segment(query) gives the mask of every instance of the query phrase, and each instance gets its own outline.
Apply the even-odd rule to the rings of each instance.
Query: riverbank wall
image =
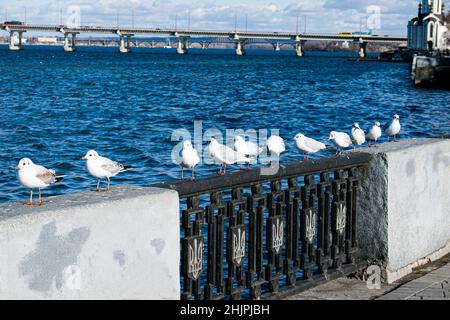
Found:
[[[44,207],[25,207],[18,203],[0,204],[0,299],[180,299],[180,218],[179,197],[176,191],[158,188],[118,186],[108,193],[83,192],[70,195],[47,198]],[[383,144],[376,148],[367,148],[363,151],[371,154],[370,164],[363,170],[357,198],[357,233],[360,261],[367,261],[367,265],[375,264],[381,267],[383,281],[391,283],[410,273],[417,266],[439,258],[450,251],[450,139],[417,139]]]

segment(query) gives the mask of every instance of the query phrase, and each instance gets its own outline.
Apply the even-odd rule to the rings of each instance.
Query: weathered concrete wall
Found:
[[[367,178],[362,184],[364,196],[359,198],[359,205],[362,213],[358,223],[360,246],[364,257],[371,261],[378,261],[385,269],[385,280],[390,283],[411,272],[413,267],[417,266],[424,262],[436,259],[450,251],[450,140],[438,139],[419,139],[386,144],[366,151],[373,153],[374,157],[369,169]]]
[[[0,206],[0,299],[179,299],[179,202],[177,192],[154,188],[116,187],[109,193],[98,193],[88,192],[52,198],[44,198],[45,206],[28,208],[16,203]]]

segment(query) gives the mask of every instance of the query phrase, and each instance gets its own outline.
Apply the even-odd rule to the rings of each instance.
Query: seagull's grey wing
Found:
[[[107,158],[102,158],[101,161],[102,161],[101,168],[113,174],[117,173],[123,170],[124,170],[124,166],[121,164],[117,162],[111,160]]]
[[[353,143],[351,137],[347,134],[345,134],[344,139],[347,143],[352,144]]]
[[[54,170],[50,170],[45,168],[45,167],[38,165],[35,166],[37,175],[35,176],[46,184],[52,184],[56,182],[57,181],[56,176],[56,174]]]
[[[319,150],[326,149],[326,145],[322,143],[311,138],[305,137],[305,142],[308,147],[312,149]]]
[[[248,155],[252,156],[256,156],[260,154],[262,150],[260,150],[260,148],[256,143],[249,141],[247,143]]]
[[[218,152],[223,161],[228,164],[233,164],[239,162],[247,162],[250,160],[243,154],[241,154],[232,149],[227,146],[223,145],[219,145]]]
[[[339,135],[343,142],[351,144],[353,143],[351,137],[346,133],[341,132],[340,134],[339,132]]]

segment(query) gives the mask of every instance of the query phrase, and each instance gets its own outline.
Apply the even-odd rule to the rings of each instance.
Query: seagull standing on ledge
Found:
[[[63,177],[63,175],[57,175],[54,170],[50,170],[40,165],[36,165],[28,158],[24,158],[19,161],[19,163],[14,169],[18,171],[18,179],[21,185],[30,189],[30,197],[29,202],[25,202],[24,205],[28,205],[30,206],[34,205],[32,200],[33,196],[33,189],[37,187],[39,191],[38,206],[42,205],[42,193],[41,189],[46,188],[50,185],[60,181]]]
[[[97,188],[92,191],[100,192],[100,182],[101,178],[107,178],[107,187],[105,191],[108,192],[110,189],[110,178],[122,172],[132,169],[132,167],[123,165],[117,162],[115,162],[107,158],[100,156],[95,150],[91,150],[86,153],[86,155],[80,159],[83,160],[87,160],[86,167],[90,175],[98,179]]]
[[[394,142],[396,142],[396,135],[400,132],[401,128],[400,119],[398,115],[394,115],[392,119],[392,121],[386,131],[386,132],[388,136],[388,143],[389,141],[389,137],[394,137]]]
[[[352,133],[351,131],[352,140],[354,145],[354,149],[356,152],[356,147],[359,146],[361,151],[362,147],[362,146],[366,141],[365,132],[361,129],[358,123],[355,123],[352,128]]]
[[[190,169],[192,169],[192,175],[191,180],[194,181],[195,179],[195,166],[200,162],[200,158],[197,151],[192,145],[191,141],[187,140],[183,142],[183,148],[181,154],[182,158],[181,167],[181,180],[185,180],[183,175],[184,171],[185,168]]]
[[[235,143],[234,145],[235,149],[238,153],[246,155],[250,157],[254,157],[256,159],[264,150],[263,148],[259,146],[255,143],[250,141],[245,141],[245,139],[238,135],[235,138]],[[248,165],[247,170],[250,170],[250,162],[248,162]],[[242,166],[240,169],[242,170]]]
[[[267,146],[268,150],[271,155],[274,154],[278,157],[286,150],[284,141],[281,137],[276,135],[272,135],[267,141]]]
[[[329,136],[329,140],[333,142],[337,149],[336,155],[338,155],[342,153],[341,149],[344,148],[348,148],[352,143],[352,141],[350,137],[347,133],[341,132],[332,131]]]
[[[382,133],[381,129],[381,125],[379,122],[375,122],[366,137],[369,140],[374,141],[375,146],[377,144],[377,140],[381,137]],[[369,146],[370,148],[370,144],[369,142]]]
[[[218,173],[220,175],[226,175],[226,166],[229,165],[241,162],[248,163],[255,159],[248,155],[242,154],[236,151],[225,145],[219,143],[216,139],[212,138],[209,145],[209,151],[215,162],[220,164],[220,169]],[[222,171],[222,167],[224,168]]]
[[[322,143],[311,138],[307,137],[300,133],[295,136],[294,140],[296,141],[296,146],[299,150],[304,152],[304,160],[308,160],[309,153],[310,154],[316,153],[318,152],[326,149],[326,145]]]

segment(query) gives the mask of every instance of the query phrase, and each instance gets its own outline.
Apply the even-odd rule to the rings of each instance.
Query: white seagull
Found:
[[[352,143],[352,141],[350,137],[347,133],[341,132],[332,131],[329,136],[329,140],[333,142],[337,149],[336,155],[337,155],[341,153],[340,149],[344,148],[348,148]]]
[[[394,115],[390,124],[386,131],[386,132],[388,136],[388,140],[389,142],[389,137],[394,137],[394,142],[396,142],[396,136],[400,131],[401,129],[400,118],[398,115]]]
[[[42,193],[41,189],[46,188],[50,185],[60,181],[65,176],[61,175],[57,175],[54,170],[50,170],[40,165],[35,164],[28,158],[24,158],[19,161],[19,164],[13,169],[18,170],[18,179],[21,185],[30,189],[30,197],[29,202],[25,202],[24,205],[34,205],[32,200],[33,198],[33,189],[38,188],[39,192],[38,205],[40,206],[42,203]]]
[[[381,137],[382,133],[381,129],[381,125],[379,122],[375,122],[373,126],[371,128],[369,132],[366,136],[367,139],[375,142],[373,143],[376,145],[378,139]],[[369,142],[369,146],[370,148],[370,144]]]
[[[83,160],[87,160],[86,165],[87,170],[90,175],[98,179],[97,188],[92,191],[100,192],[100,182],[101,178],[107,178],[107,187],[105,191],[109,192],[110,188],[110,178],[122,172],[132,169],[132,167],[123,165],[117,162],[115,162],[107,158],[100,156],[95,150],[91,150],[86,153],[86,155],[80,159]]]
[[[284,141],[280,136],[276,135],[272,135],[267,141],[267,148],[269,152],[271,155],[274,154],[278,157],[286,150]]]
[[[190,169],[192,169],[192,174],[191,181],[195,180],[195,166],[200,162],[200,158],[197,151],[192,145],[191,141],[187,140],[183,142],[183,148],[181,154],[182,158],[182,162],[180,163],[181,167],[181,180],[185,180],[183,175],[184,171],[185,168]]]
[[[218,173],[220,175],[226,175],[226,166],[229,165],[241,162],[248,163],[255,159],[244,154],[238,152],[225,145],[219,143],[216,139],[212,138],[209,145],[209,152],[212,157],[215,161],[215,162],[220,164],[220,169]],[[222,165],[225,168],[222,172]]]
[[[245,141],[245,139],[241,136],[237,135],[235,138],[234,148],[238,153],[243,154],[256,159],[264,150],[265,149],[259,146],[255,143],[250,141]],[[248,165],[247,170],[251,169],[250,168],[250,162],[248,162]]]
[[[296,147],[301,151],[303,151],[304,155],[304,160],[308,160],[309,153],[310,154],[316,153],[318,152],[326,149],[326,145],[322,143],[311,138],[307,137],[300,133],[295,136],[293,140],[297,141],[296,142]]]
[[[355,123],[352,128],[351,134],[352,138],[352,141],[354,145],[354,149],[356,150],[356,146],[360,146],[361,149],[362,147],[362,146],[366,141],[365,133],[360,127],[358,123]]]

